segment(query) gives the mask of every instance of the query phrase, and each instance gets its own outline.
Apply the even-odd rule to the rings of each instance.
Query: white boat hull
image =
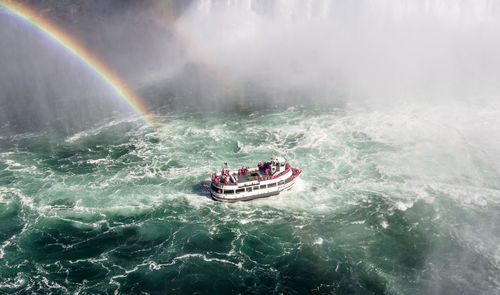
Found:
[[[265,181],[251,183],[244,186],[227,186],[224,188],[240,190],[242,192],[227,194],[227,189],[223,190],[212,186],[210,190],[211,196],[214,200],[226,202],[247,201],[259,198],[263,198],[278,195],[283,192],[291,189],[295,183],[296,178],[291,178],[293,172],[290,172],[278,178]],[[254,188],[258,187],[258,189]]]

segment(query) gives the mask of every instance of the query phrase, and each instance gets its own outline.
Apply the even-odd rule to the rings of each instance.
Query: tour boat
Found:
[[[233,172],[224,169],[218,173],[213,173],[211,183],[210,190],[211,196],[214,200],[227,202],[244,201],[277,195],[292,188],[296,179],[302,171],[291,167],[285,158],[273,156],[270,162],[258,163],[256,168],[243,167]]]

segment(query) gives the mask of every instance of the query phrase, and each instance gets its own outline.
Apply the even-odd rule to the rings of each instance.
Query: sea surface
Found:
[[[50,131],[18,134],[3,132],[0,136],[0,293],[29,294],[254,294],[500,294],[500,144],[498,103],[444,102],[437,105],[421,103],[371,107],[360,105],[322,108],[302,107],[233,113],[165,113],[157,116],[158,126],[153,129],[134,116],[107,121],[75,134],[61,135]],[[293,191],[275,197],[231,204],[212,201],[204,185],[213,171],[220,171],[226,161],[232,170],[268,160],[272,154],[285,156],[292,165],[303,171]]]

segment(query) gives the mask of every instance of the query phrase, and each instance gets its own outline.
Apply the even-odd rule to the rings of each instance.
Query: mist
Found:
[[[396,4],[388,1],[259,1],[234,2],[197,1],[181,18],[178,23],[180,34],[190,34],[194,40],[188,45],[189,61],[217,69],[216,74],[223,84],[237,88],[256,89],[276,98],[287,100],[287,96],[298,94],[304,99],[324,102],[366,99],[377,100],[398,100],[455,99],[485,96],[495,96],[499,95],[500,59],[498,54],[500,47],[499,5],[493,1],[401,1]]]
[[[113,118],[130,115],[134,112],[107,83],[96,73],[61,46],[31,25],[2,9],[0,11],[0,126],[7,130],[22,131],[55,129],[67,133],[78,131],[99,122],[105,122]],[[154,3],[149,1],[19,1],[70,35],[117,75],[135,92],[140,95],[146,80],[148,85],[159,76],[164,77],[175,65],[173,54],[179,51],[168,27],[155,16]],[[148,96],[143,96],[144,104],[149,105]],[[175,1],[171,1],[170,7],[175,8]]]
[[[173,110],[216,111],[231,111],[300,105],[385,104],[415,102],[496,100],[500,92],[500,8],[498,2],[485,0],[471,1],[444,0],[440,1],[314,1],[200,1],[137,1],[30,3],[47,18],[62,26],[119,75],[141,96],[152,112],[159,114]],[[0,117],[3,126],[27,129],[50,125],[71,131],[116,115],[131,113],[129,108],[94,74],[40,33],[2,11],[0,15],[1,106]]]

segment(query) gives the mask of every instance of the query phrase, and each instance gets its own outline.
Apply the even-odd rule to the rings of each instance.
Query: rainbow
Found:
[[[0,8],[3,7],[9,12],[36,28],[85,64],[90,69],[94,72],[122,99],[149,125],[153,127],[155,123],[154,119],[138,96],[134,94],[120,78],[104,64],[87,50],[73,38],[61,29],[57,27],[47,20],[43,18],[29,8],[19,3],[15,3],[10,1],[0,0]]]

